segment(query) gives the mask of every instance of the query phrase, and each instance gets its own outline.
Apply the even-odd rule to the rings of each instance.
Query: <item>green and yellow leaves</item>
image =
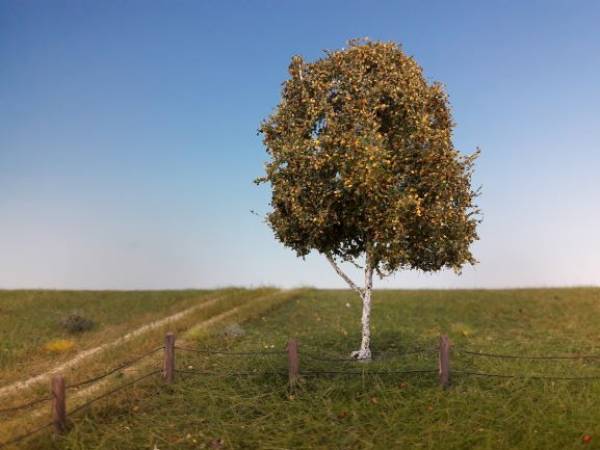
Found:
[[[447,96],[441,83],[427,83],[418,64],[393,43],[354,41],[347,49],[327,52],[324,58],[308,64],[299,56],[293,57],[289,67],[290,78],[284,83],[281,101],[276,111],[260,125],[269,157],[265,175],[257,182],[271,182],[273,211],[268,216],[268,221],[280,241],[303,256],[314,250],[348,259],[368,252],[378,268],[388,272],[403,268],[414,268],[431,272],[448,266],[458,270],[463,264],[476,262],[468,249],[477,236],[478,211],[474,201],[476,194],[471,187],[471,175],[476,155],[463,157],[454,147],[451,139],[453,123]]]

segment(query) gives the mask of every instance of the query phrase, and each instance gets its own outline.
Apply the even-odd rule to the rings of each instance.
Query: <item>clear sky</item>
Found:
[[[175,288],[270,284],[288,287],[303,285],[345,287],[319,255],[311,255],[304,261],[275,241],[269,228],[248,210],[268,211],[269,187],[256,187],[251,181],[261,174],[266,155],[255,130],[276,104],[291,55],[300,54],[310,60],[322,56],[322,50],[343,47],[349,38],[360,37],[397,42],[422,65],[428,78],[446,83],[457,124],[454,143],[465,152],[482,149],[474,181],[484,189],[479,202],[485,216],[474,251],[481,264],[461,275],[401,273],[376,287],[491,287],[600,284],[600,1],[389,1],[290,2],[162,1],[66,1],[0,0],[0,287],[93,288]]]

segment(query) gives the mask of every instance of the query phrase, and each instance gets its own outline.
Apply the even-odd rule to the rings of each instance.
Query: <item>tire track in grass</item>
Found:
[[[218,296],[218,297],[208,300],[162,319],[151,322],[136,329],[110,342],[82,351],[69,360],[38,375],[0,387],[0,399],[5,396],[12,395],[19,391],[29,388],[38,383],[48,381],[51,376],[64,371],[77,365],[83,361],[93,356],[120,345],[151,330],[161,327],[169,323],[179,320],[192,313],[209,307],[226,297],[224,296]]]
[[[185,338],[192,338],[202,331],[205,331],[211,327],[237,315],[244,315],[247,311],[251,311],[256,308],[256,304],[266,302],[280,296],[282,302],[293,298],[293,292],[277,292],[265,296],[248,300],[247,303],[242,304],[202,321],[185,332],[180,339],[176,341],[177,345],[192,345],[194,344]],[[149,355],[138,362],[124,369],[119,372],[125,375],[135,374],[143,369],[150,368],[150,364],[162,361],[163,354],[159,352],[158,354]],[[103,387],[112,383],[112,376],[93,384],[86,388],[78,390],[70,396],[71,400],[86,399]],[[258,308],[257,312],[264,312]]]
[[[299,291],[280,291],[262,297],[252,298],[245,303],[223,312],[200,322],[186,331],[177,344],[192,345],[187,339],[192,339],[200,333],[232,317],[242,316],[242,320],[250,319],[255,314],[263,313],[275,305],[293,299]],[[119,377],[119,381],[124,382],[138,375],[141,370],[156,368],[156,364],[161,362],[163,355],[159,352],[145,357],[134,364],[118,372],[91,384],[87,387],[68,392],[69,405],[78,408],[96,394],[102,395],[103,390],[114,385],[115,378]],[[26,416],[31,422],[48,414],[47,407],[41,407],[29,412]],[[192,308],[192,311],[198,310],[200,306],[208,306],[215,303],[224,297],[218,297]],[[161,322],[160,326],[169,322],[164,319],[144,326],[148,327],[157,322]],[[118,340],[121,344],[124,336],[116,341],[111,342],[110,345],[115,345]],[[182,318],[184,313],[190,309],[180,312],[178,318]],[[14,419],[18,421],[24,420],[22,417]],[[53,372],[49,371],[45,375],[50,376]],[[126,336],[139,331],[141,328],[130,333]],[[266,308],[260,307],[266,302]],[[270,305],[269,300],[276,300]],[[167,318],[173,320],[174,315]],[[10,425],[9,420],[5,425]],[[145,328],[148,330],[153,328]]]

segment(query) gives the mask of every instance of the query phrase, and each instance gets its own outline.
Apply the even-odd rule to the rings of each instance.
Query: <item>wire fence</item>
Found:
[[[133,365],[147,357],[152,355],[165,347],[160,346],[133,359],[131,359],[124,363],[112,369],[101,374],[82,381],[75,384],[68,385],[66,389],[74,389],[96,382],[101,380],[115,373],[125,369]]]
[[[7,441],[0,443],[0,448],[5,448],[12,445],[16,444],[29,438],[53,426],[53,422],[49,422],[45,424],[18,436],[15,437]]]
[[[600,359],[600,355],[590,354],[560,355],[535,355],[492,353],[477,351],[468,348],[452,347],[452,351],[475,357],[538,361],[583,360]],[[496,378],[542,380],[559,380],[582,381],[600,380],[600,375],[580,376],[492,373],[459,368],[451,371],[452,375],[474,376]],[[330,375],[363,375],[416,374],[439,373],[440,369],[378,370],[363,370],[359,371],[347,370],[300,370],[298,375],[305,376]],[[183,351],[208,355],[241,356],[262,356],[285,355],[288,351],[246,351],[242,352],[219,349],[204,349],[176,346],[175,348]],[[386,350],[372,353],[378,362],[388,361],[388,356],[399,357],[414,355],[426,355],[440,352],[438,347],[431,346],[404,350]],[[256,371],[220,372],[186,369],[176,369],[177,373],[188,374],[197,374],[210,376],[261,375],[288,375],[287,371]],[[361,364],[361,362],[349,357],[326,355],[309,350],[302,352],[302,357],[311,360],[321,362]]]
[[[284,351],[255,351],[235,352],[223,350],[213,349],[204,349],[184,347],[178,346],[174,346],[174,348],[179,350],[209,355],[216,355],[241,356],[271,355],[283,355],[287,353]]]
[[[200,370],[190,369],[176,369],[175,372],[182,374],[192,374],[215,377],[247,376],[259,376],[270,375],[287,376],[289,372],[285,371],[263,371],[265,370],[257,371],[232,371],[228,372],[220,371],[222,372]]]
[[[467,350],[462,349],[461,352],[469,355],[493,358],[506,359],[516,359],[537,361],[544,360],[550,361],[555,360],[577,360],[596,359],[600,359],[600,355],[525,355],[503,354],[481,352],[465,349]]]
[[[204,349],[176,346],[174,348],[178,350],[208,355],[243,356],[272,356],[277,355],[282,356],[287,354],[287,350],[264,351],[260,350],[254,351],[229,351],[221,349]],[[431,347],[429,348],[416,348],[404,351],[392,349],[378,352],[373,352],[374,359],[381,361],[388,359],[389,356],[396,357],[418,354],[424,354],[437,352],[437,348]],[[303,350],[302,355],[316,361],[333,362],[359,363],[359,361],[349,356],[343,356],[339,355],[333,356],[308,350]]]
[[[0,444],[0,449],[16,444],[51,427],[58,433],[66,431],[66,392],[96,383],[125,369],[136,370],[133,366],[163,350],[162,368],[153,367],[147,372],[82,403],[69,411],[69,416],[73,416],[96,403],[160,373],[165,383],[172,383],[176,373],[184,376],[193,375],[211,377],[242,377],[273,376],[288,379],[289,387],[293,390],[298,379],[303,377],[310,378],[330,376],[413,376],[437,374],[439,384],[446,389],[450,383],[450,376],[534,380],[595,381],[600,380],[600,373],[582,376],[492,372],[475,370],[463,367],[451,368],[451,354],[466,355],[471,358],[541,361],[580,361],[600,359],[600,355],[592,354],[552,355],[537,355],[492,353],[450,345],[447,336],[440,336],[439,346],[424,346],[402,349],[388,349],[374,353],[374,362],[385,363],[395,360],[401,363],[403,367],[397,368],[389,364],[387,368],[382,368],[376,364],[370,366],[348,356],[325,353],[308,348],[300,351],[296,340],[289,340],[287,350],[232,351],[225,349],[199,348],[182,345],[176,347],[174,336],[169,332],[163,346],[157,347],[99,374],[73,384],[65,384],[63,377],[62,391],[52,391],[51,395],[38,398],[21,404],[0,409],[0,415],[5,416],[33,409],[47,402],[52,402],[53,420]],[[274,368],[270,369],[266,365],[250,370],[211,370],[175,367],[175,351],[208,357],[216,355],[239,358],[264,357],[287,357],[287,365],[276,359]],[[404,367],[406,361],[402,358],[412,356],[427,357],[437,355],[436,365],[432,367]],[[334,366],[314,367],[309,363],[300,370],[300,356],[305,362],[330,363]],[[255,360],[248,359],[249,363],[256,364]],[[348,367],[348,363],[357,365]]]
[[[85,409],[97,402],[108,397],[133,385],[141,381],[161,372],[160,370],[155,370],[136,378],[105,393],[86,402],[70,411],[69,415],[72,416]],[[4,448],[18,443],[37,434],[46,429],[56,425],[56,421],[54,420],[25,433],[15,437],[7,441],[0,443],[0,448]],[[49,400],[53,400],[55,398],[50,396]]]
[[[145,374],[106,392],[98,397],[92,399],[77,407],[70,412],[70,415],[73,415],[87,408],[93,404],[116,393],[121,391],[143,380],[148,378],[161,372],[161,370],[154,370]]]
[[[53,399],[52,395],[46,397],[42,397],[26,403],[14,406],[8,408],[0,409],[0,414],[10,413],[30,408],[41,403],[49,401]]]
[[[507,354],[509,353],[492,353],[484,351],[476,351],[470,348],[462,348],[459,346],[453,349],[457,354],[464,354],[473,357],[479,357],[489,359],[528,361],[536,363],[551,363],[561,361],[583,361],[600,359],[600,355],[596,354],[547,355]],[[571,376],[559,375],[548,375],[511,373],[511,374],[462,369],[452,369],[452,375],[459,375],[492,378],[534,380],[567,381],[591,381],[600,380],[600,374],[596,375],[575,375]]]
[[[414,355],[422,355],[437,352],[437,349],[431,348],[418,348],[404,351],[396,350],[389,350],[378,352],[373,352],[372,355],[375,361],[382,362],[391,359],[390,357],[395,358]],[[309,352],[303,351],[302,355],[316,361],[327,362],[359,363],[361,362],[349,356],[345,357],[340,356],[334,357],[328,356],[324,356],[320,354],[316,354]]]
[[[452,374],[495,378],[522,379],[529,380],[542,380],[585,381],[600,380],[600,375],[594,376],[563,376],[541,375],[504,374],[459,370],[453,370]]]
[[[129,368],[137,363],[163,349],[165,347],[161,346],[127,361],[101,374],[77,383],[63,386],[65,391],[78,388],[98,382],[107,377],[125,369]],[[70,411],[69,414],[71,416],[87,408],[95,403],[163,371],[160,369],[156,369],[147,373],[104,393],[99,396],[89,400]],[[0,409],[0,415],[5,415],[14,413],[33,408],[43,403],[50,402],[56,403],[58,401],[65,404],[64,392],[62,394],[62,399],[58,398],[54,391],[52,395],[43,397],[21,404],[6,408]],[[0,449],[14,445],[31,437],[53,426],[57,429],[62,428],[67,424],[60,424],[57,417],[53,417],[52,421],[44,424],[6,441],[0,443]]]

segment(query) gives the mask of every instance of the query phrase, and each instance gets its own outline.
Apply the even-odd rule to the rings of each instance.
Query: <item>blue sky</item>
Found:
[[[381,287],[492,287],[600,284],[600,2],[592,1],[402,2],[344,2],[40,1],[0,1],[0,287],[95,288],[173,288],[254,285],[345,287],[318,254],[302,260],[275,241],[270,230],[249,210],[268,211],[269,188],[255,186],[251,180],[261,174],[266,155],[255,130],[276,104],[291,55],[300,54],[310,60],[321,56],[323,49],[342,48],[350,37],[396,41],[422,65],[428,78],[445,82],[454,109],[456,146],[467,153],[479,146],[483,152],[476,169],[475,183],[484,189],[479,202],[485,216],[474,251],[481,264],[457,276],[451,272],[432,275],[405,272],[375,285]]]

